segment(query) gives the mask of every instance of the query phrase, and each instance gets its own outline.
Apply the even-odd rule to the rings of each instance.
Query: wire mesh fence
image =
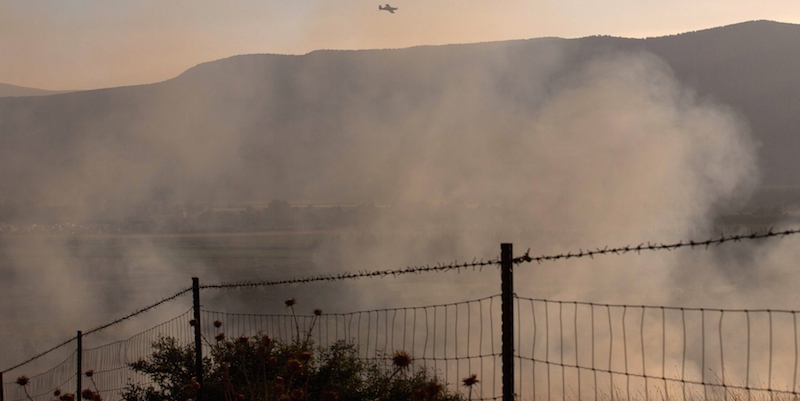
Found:
[[[92,388],[98,391],[105,400],[117,400],[125,386],[129,383],[151,384],[150,377],[130,369],[129,364],[138,360],[148,358],[153,352],[153,343],[160,338],[171,337],[182,343],[188,343],[193,336],[189,321],[191,317],[191,310],[176,317],[126,339],[95,347],[88,348],[83,345],[80,360],[82,372],[81,376],[83,388]],[[73,350],[67,359],[48,371],[29,377],[22,375],[8,381],[8,375],[4,375],[3,392],[3,401],[44,400],[58,400],[59,396],[70,393],[75,394],[77,387],[78,371],[77,342],[73,341],[66,346],[72,346]],[[28,378],[26,385],[19,384],[19,378],[24,377]],[[16,374],[23,369],[15,369]],[[80,399],[79,393],[75,399]]]
[[[749,310],[682,308],[634,305],[616,305],[545,300],[519,297],[516,301],[518,340],[515,353],[520,365],[518,371],[518,393],[522,399],[659,400],[729,400],[789,398],[796,399],[798,382],[798,348],[797,311],[781,310]]]
[[[473,399],[500,399],[500,295],[481,299],[447,304],[373,310],[342,313],[325,313],[318,315],[271,314],[267,315],[230,313],[215,311],[204,311],[201,319],[205,339],[212,339],[220,333],[235,336],[261,334],[287,342],[298,340],[312,339],[317,346],[327,348],[337,341],[345,341],[356,345],[361,359],[374,361],[389,366],[393,352],[402,351],[411,355],[415,367],[431,370],[442,383],[448,383],[450,392],[457,392],[462,379],[473,374],[482,379],[474,394]],[[222,326],[216,329],[214,322],[219,322]],[[205,347],[210,348],[212,341]]]
[[[3,391],[3,401],[19,401],[32,399],[36,401],[45,400],[51,400],[55,398],[53,394],[58,389],[72,389],[76,388],[76,378],[77,352],[73,351],[66,359],[52,368],[46,371],[30,377],[22,375],[12,381],[4,382]],[[23,381],[27,385],[21,385]]]
[[[84,373],[84,387],[89,388],[88,383],[102,395],[103,399],[111,401],[120,399],[120,394],[128,384],[154,385],[150,376],[130,369],[129,364],[144,359],[148,359],[154,351],[153,343],[162,338],[175,338],[178,344],[190,344],[193,338],[193,331],[189,323],[192,318],[192,309],[187,312],[127,339],[92,348],[84,348],[82,354],[82,365]]]
[[[709,309],[635,305],[618,305],[513,297],[513,308],[515,398],[524,400],[547,399],[638,400],[695,400],[794,399],[798,397],[798,346],[797,311],[783,310]],[[306,337],[322,348],[343,340],[356,345],[361,359],[389,365],[394,351],[408,352],[417,366],[432,371],[455,392],[462,380],[473,375],[481,381],[471,399],[509,399],[504,392],[501,310],[504,296],[496,295],[481,299],[444,304],[310,315],[282,314],[244,314],[228,311],[202,310],[199,330],[205,341],[202,347],[207,356],[216,344],[215,336],[224,331],[228,337],[264,335],[287,342]],[[192,309],[127,339],[77,351],[74,338],[0,373],[3,386],[0,401],[56,399],[55,391],[74,392],[83,378],[83,388],[94,386],[105,400],[118,400],[128,384],[153,385],[152,378],[132,371],[130,364],[152,356],[154,342],[168,337],[185,346],[195,342],[195,329],[190,323],[196,310]],[[201,289],[223,290],[396,275],[421,272],[458,270],[498,264],[492,260],[330,276],[321,276],[299,279],[195,286],[196,305]],[[503,258],[503,263],[516,264],[650,250],[669,250],[681,247],[702,248],[727,242],[787,236],[800,231],[790,230],[696,242],[618,248],[536,257]],[[50,369],[31,377],[16,375],[35,368],[43,355],[54,356],[57,351],[66,356]],[[188,289],[86,333],[97,333],[193,290]]]
[[[641,400],[694,400],[795,399],[798,394],[798,370],[800,351],[798,345],[797,310],[708,309],[634,305],[616,305],[515,297],[515,322],[516,394],[518,399]],[[311,339],[316,346],[327,347],[340,340],[357,344],[359,358],[389,365],[394,351],[405,351],[413,358],[414,366],[431,370],[455,392],[464,378],[474,375],[480,380],[471,399],[499,399],[501,390],[500,295],[480,299],[446,304],[314,315],[276,314],[247,314],[202,310],[201,319],[205,355],[209,355],[218,333],[227,333],[226,339],[260,334],[289,343],[298,338]],[[182,347],[193,343],[192,310],[124,340],[82,349],[83,388],[96,388],[106,400],[118,400],[127,384],[153,385],[152,378],[131,369],[129,364],[153,355],[153,343],[162,338],[174,338]],[[50,370],[27,378],[27,386],[19,386],[15,380],[4,380],[4,401],[56,399],[53,391],[74,392],[76,385],[77,356],[74,352]]]

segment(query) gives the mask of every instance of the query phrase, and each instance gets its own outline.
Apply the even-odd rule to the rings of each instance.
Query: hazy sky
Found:
[[[800,23],[800,3],[796,0],[698,0],[605,0],[505,0],[501,2],[468,0],[388,0],[400,9],[395,15],[378,11],[377,6],[387,0],[246,0],[224,1],[192,0],[0,0],[0,82],[46,89],[85,89],[155,82],[171,78],[199,63],[239,54],[256,53],[302,54],[318,49],[365,49],[532,38],[550,36],[569,38],[600,34],[627,37],[660,36],[757,19]]]

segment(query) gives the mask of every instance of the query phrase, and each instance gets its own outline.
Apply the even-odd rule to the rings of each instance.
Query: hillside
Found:
[[[793,133],[800,125],[800,58],[795,45],[800,42],[800,26],[759,21],[660,38],[638,39],[591,37],[576,39],[549,38],[475,44],[428,46],[394,50],[316,51],[302,56],[244,55],[197,65],[174,79],[155,84],[69,93],[43,97],[0,98],[0,193],[6,199],[24,199],[51,204],[77,202],[97,208],[110,202],[130,204],[149,199],[232,201],[278,198],[344,202],[389,202],[405,196],[411,181],[437,178],[420,176],[430,165],[447,166],[437,186],[459,188],[459,172],[480,169],[492,160],[484,151],[493,146],[508,146],[526,129],[526,119],[570,73],[593,59],[612,55],[652,53],[664,59],[680,82],[695,89],[699,98],[729,106],[749,124],[758,147],[758,162],[763,185],[800,186],[800,158],[794,157],[800,138]]]
[[[37,96],[44,96],[48,95],[61,93],[65,93],[67,91],[52,91],[33,88],[24,87],[8,84],[0,83],[0,97],[14,97]]]

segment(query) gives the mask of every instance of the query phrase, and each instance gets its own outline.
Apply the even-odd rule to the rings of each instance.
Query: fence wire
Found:
[[[685,400],[703,398],[740,400],[760,395],[798,397],[798,366],[797,311],[780,310],[732,310],[581,303],[517,298],[516,321],[517,394],[525,399],[577,396],[581,400],[589,391],[595,400],[639,397],[649,401],[650,396]],[[311,330],[312,316],[298,316],[302,331],[309,330],[321,346],[342,339],[356,342],[365,358],[388,363],[387,355],[404,348],[424,367],[434,369],[452,386],[473,373],[482,378],[478,398],[500,398],[499,300],[497,296],[462,303],[322,315]],[[129,380],[147,380],[131,376],[127,364],[152,352],[151,343],[160,336],[170,336],[188,344],[191,337],[188,313],[124,341],[84,351],[84,370],[93,370],[92,379],[106,400],[114,400]],[[705,248],[726,243],[788,236],[800,233],[800,229],[772,230],[725,236],[701,241],[682,241],[670,244],[652,243],[531,257],[530,251],[512,260],[515,264],[683,248]],[[233,289],[449,271],[500,265],[498,258],[468,262],[415,266],[392,270],[366,271],[281,280],[255,281],[202,285],[201,289]],[[48,371],[29,378],[28,386],[20,386],[6,375],[3,385],[3,401],[27,399],[52,399],[53,390],[75,391],[75,353]],[[247,315],[205,311],[203,331],[208,339],[215,335],[208,325],[215,320],[225,321],[225,330],[236,335],[262,333],[282,339],[291,338],[295,318],[290,315]],[[188,293],[192,289],[186,289],[111,322],[89,330],[84,335],[99,332]],[[0,373],[16,371],[73,343],[72,338]]]
[[[755,398],[760,400],[798,396],[798,346],[797,311],[686,308],[634,305],[619,305],[545,300],[518,297],[515,304],[517,339],[516,346],[518,393],[523,399],[638,400],[750,400]]]
[[[762,239],[784,237],[800,233],[800,229],[788,229],[776,231],[771,228],[763,231],[754,231],[747,234],[721,235],[716,238],[712,238],[698,241],[694,240],[682,241],[668,244],[655,242],[641,243],[635,246],[628,245],[610,248],[607,246],[603,248],[588,249],[586,250],[580,249],[576,252],[572,252],[537,256],[530,256],[530,248],[524,255],[513,258],[513,262],[517,264],[534,262],[541,263],[547,261],[553,261],[585,257],[594,258],[595,255],[621,255],[629,253],[635,253],[639,254],[643,251],[658,251],[665,250],[669,251],[681,248],[689,248],[693,249],[698,248],[708,249],[711,245],[720,245],[730,242],[739,242],[747,240],[757,240]]]
[[[320,315],[266,314],[240,314],[206,310],[202,310],[201,327],[208,352],[216,336],[223,332],[228,339],[259,334],[286,342],[296,341],[299,332],[300,340],[311,338],[317,346],[327,347],[341,340],[357,345],[360,358],[390,366],[394,351],[405,351],[411,356],[415,367],[429,369],[455,393],[464,379],[475,373],[480,382],[473,390],[472,400],[501,398],[500,295],[481,299],[447,304],[339,313],[324,313]],[[222,323],[220,328],[215,327],[214,322]]]
[[[76,374],[77,352],[73,352],[63,361],[49,370],[34,376],[20,376],[20,379],[27,378],[27,385],[23,386],[17,383],[17,378],[9,382],[4,376],[3,391],[3,401],[20,401],[32,399],[35,401],[49,401],[55,398],[53,394],[56,389],[64,389],[73,392],[76,387]]]
[[[85,337],[82,352],[82,388],[98,391],[106,401],[120,400],[122,391],[128,383],[152,384],[150,377],[135,372],[127,365],[140,359],[147,359],[153,351],[152,343],[165,336],[175,338],[179,344],[189,344],[194,337],[193,330],[189,324],[193,312],[189,310],[175,318],[123,340],[88,349]],[[62,393],[75,393],[77,389],[77,348],[68,358],[50,370],[28,378],[27,384],[23,386],[17,383],[17,377],[10,378],[4,377],[3,401],[19,401],[32,399],[36,401],[50,401],[59,398],[53,394],[57,389]],[[80,393],[75,397],[80,400]],[[78,343],[73,342],[73,347]]]
[[[174,338],[179,345],[191,344],[194,338],[194,331],[189,322],[193,316],[192,309],[172,319],[124,340],[93,348],[84,348],[82,365],[84,372],[92,371],[91,377],[84,376],[83,387],[100,392],[104,400],[111,401],[120,399],[120,394],[127,384],[135,383],[145,385],[153,385],[149,376],[131,370],[128,365],[141,359],[148,359],[154,351],[152,344],[159,339],[167,337]]]

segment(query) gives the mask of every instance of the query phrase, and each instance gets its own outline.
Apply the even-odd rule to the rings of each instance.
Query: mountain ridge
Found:
[[[800,159],[793,156],[800,140],[789,132],[800,125],[800,80],[794,72],[800,70],[800,58],[792,50],[800,40],[800,25],[755,21],[677,35],[640,39],[595,36],[573,39],[549,38],[376,50],[319,50],[300,55],[240,55],[199,64],[176,77],[159,83],[65,93],[57,96],[0,98],[0,191],[9,197],[103,203],[103,199],[163,198],[227,200],[248,199],[340,199],[355,202],[386,202],[398,195],[407,174],[415,174],[415,163],[425,163],[423,143],[436,139],[433,128],[456,133],[485,123],[488,132],[496,125],[513,132],[515,119],[490,120],[491,116],[530,111],[546,96],[550,86],[587,61],[609,54],[652,54],[663,60],[679,81],[692,88],[700,99],[713,99],[735,111],[749,124],[759,148],[759,163],[765,185],[800,185]],[[484,119],[460,113],[452,93],[470,105],[463,109],[487,113]],[[373,170],[377,162],[396,166],[388,175]]]

